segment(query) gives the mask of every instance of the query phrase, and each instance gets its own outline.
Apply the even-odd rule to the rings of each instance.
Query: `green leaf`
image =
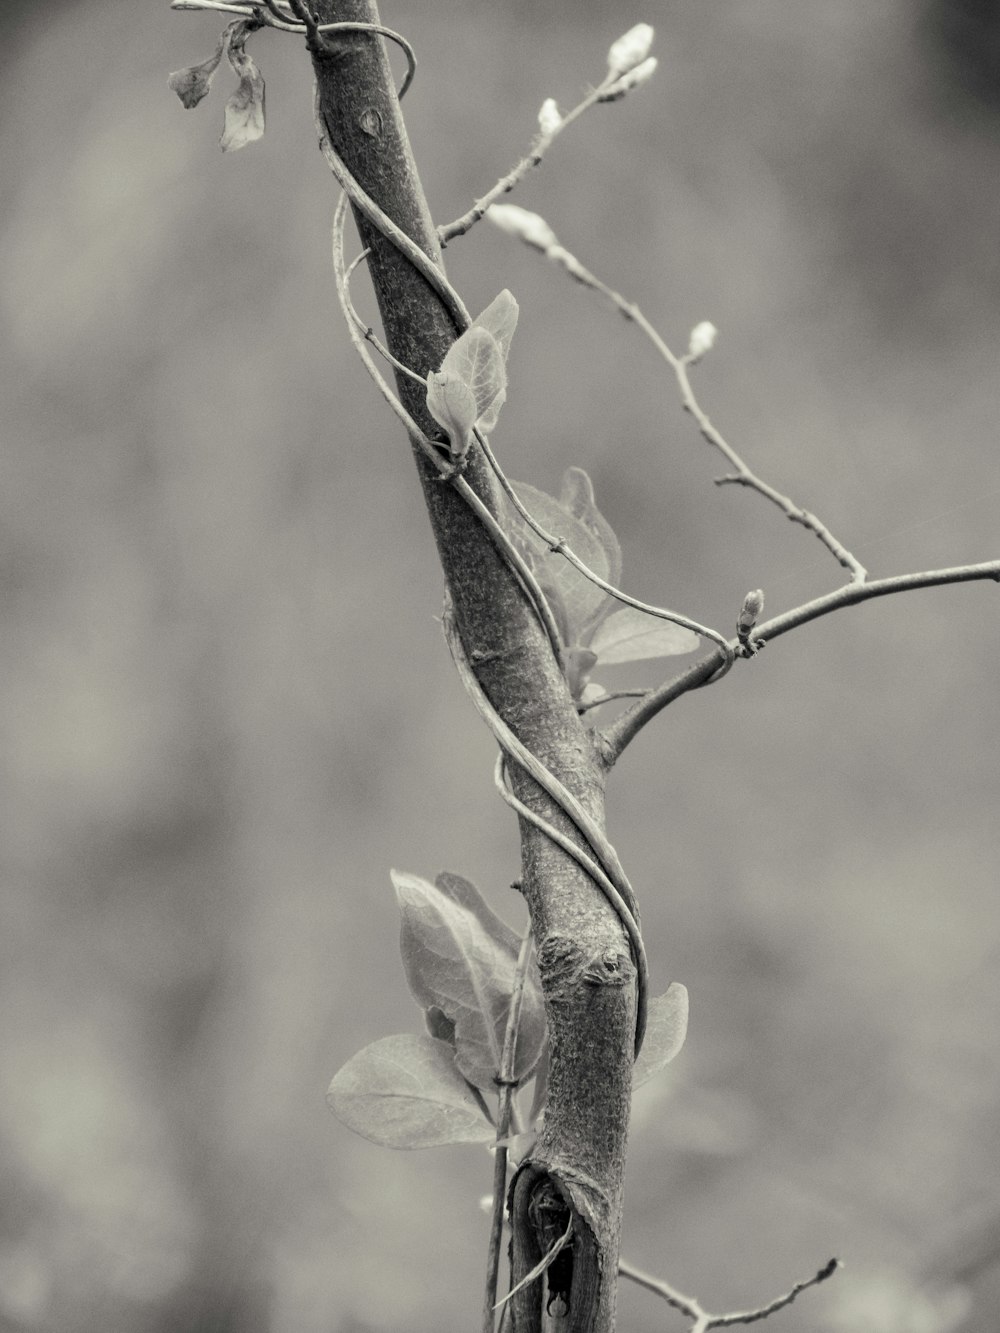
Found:
[[[500,1063],[520,941],[486,906],[476,889],[458,876],[448,876],[434,885],[418,876],[392,871],[392,880],[402,912],[400,948],[407,980],[414,997],[424,1010],[435,1008],[453,1024],[457,1064],[464,1077],[481,1090],[493,1093]],[[527,1078],[537,1061],[545,1035],[544,1007],[536,968],[531,967],[525,980],[513,1074],[519,1081]]]
[[[468,452],[477,415],[477,407],[474,393],[461,377],[454,372],[443,369],[429,374],[426,401],[427,408],[433,419],[447,432],[452,454],[457,458],[462,458]]]
[[[569,467],[564,474],[559,496],[561,504],[589,530],[605,552],[609,572],[606,580],[617,586],[621,578],[622,560],[620,545],[612,528],[596,506],[593,484],[589,475],[583,468]]]
[[[374,1143],[402,1150],[452,1143],[491,1141],[495,1132],[458,1069],[450,1046],[427,1035],[398,1034],[380,1039],[362,1049],[343,1066],[331,1082],[326,1098],[331,1111],[350,1129]]]
[[[496,401],[499,395],[502,404],[506,391],[506,374],[503,354],[497,340],[489,330],[474,324],[451,345],[442,363],[442,370],[459,376],[472,392],[475,400],[477,421],[493,409],[499,411]]]
[[[463,457],[470,446],[473,427],[478,423],[485,432],[493,427],[506,396],[506,376],[503,353],[497,340],[488,329],[473,324],[449,347],[439,370],[428,375],[427,408],[436,421],[447,431],[454,456]]]
[[[687,628],[651,615],[631,606],[624,606],[603,619],[592,633],[589,646],[597,656],[600,666],[689,653],[698,648],[700,641],[699,636]]]
[[[565,473],[559,500],[527,484],[514,483],[515,492],[529,513],[555,538],[561,538],[587,567],[607,582],[617,584],[621,571],[620,547],[610,526],[597,509],[589,476],[583,469],[571,468]],[[515,521],[513,538],[535,574],[551,606],[567,646],[586,646],[589,632],[605,615],[612,604],[605,593],[570,564],[564,556],[554,551],[518,517]]]
[[[673,983],[664,994],[651,1000],[648,1007],[647,1026],[642,1048],[633,1068],[633,1090],[645,1083],[669,1063],[682,1048],[687,1030],[688,1014],[688,992],[681,983]]]
[[[449,1045],[453,1051],[455,1047],[455,1025],[438,1006],[431,1006],[424,1010],[425,1025],[429,1035]]]
[[[489,935],[499,944],[516,957],[520,947],[520,939],[509,925],[495,913],[474,884],[454,872],[442,871],[435,877],[434,884],[440,891],[459,905],[472,912]]]
[[[223,151],[234,151],[262,137],[265,129],[265,84],[259,68],[251,56],[246,53],[244,45],[249,32],[245,21],[237,21],[228,29],[229,39],[226,48],[227,59],[239,78],[239,85],[227,102],[225,109],[225,126],[220,142]]]
[[[473,320],[473,327],[481,327],[493,335],[499,345],[505,364],[509,355],[510,345],[516,328],[519,312],[519,306],[509,289],[505,289]]]

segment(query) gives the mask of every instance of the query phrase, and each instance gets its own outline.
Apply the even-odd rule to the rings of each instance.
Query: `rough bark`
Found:
[[[574,1241],[554,1272],[552,1288],[564,1293],[570,1312],[561,1327],[607,1333],[613,1326],[635,1015],[634,970],[618,916],[578,865],[534,827],[521,821],[522,879],[538,949],[551,1039],[550,1094],[543,1135],[512,1186],[512,1281],[518,1281],[547,1249],[552,1228],[573,1209]],[[578,716],[552,648],[509,569],[473,513],[419,452],[415,459],[464,651],[492,705],[521,740],[604,826],[604,770],[592,737]],[[330,50],[313,52],[322,116],[334,147],[368,195],[439,265],[441,254],[405,131],[382,39],[365,32],[331,35]],[[422,374],[438,367],[457,330],[439,297],[392,245],[356,214],[374,283],[387,346],[399,360]],[[542,1328],[545,1304],[544,1283],[537,1281],[513,1298],[513,1324],[518,1333]],[[515,768],[512,779],[519,799],[573,837],[580,836],[544,792]],[[319,0],[320,21],[380,22],[372,0]],[[478,450],[473,450],[465,478],[494,514],[501,508],[495,480]],[[419,386],[398,375],[398,394],[414,418],[433,434]]]

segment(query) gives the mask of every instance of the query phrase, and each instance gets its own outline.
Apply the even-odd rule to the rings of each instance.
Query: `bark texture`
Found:
[[[606,1333],[613,1329],[623,1180],[635,1021],[635,974],[624,932],[614,910],[577,864],[533,826],[521,821],[522,882],[531,915],[546,1002],[551,1044],[550,1091],[544,1131],[530,1161],[523,1164],[511,1190],[513,1282],[530,1270],[573,1216],[573,1238],[545,1283],[538,1280],[512,1298],[513,1326],[520,1333],[542,1329],[546,1303],[567,1314],[560,1327]],[[553,650],[516,580],[474,514],[420,452],[414,455],[464,651],[490,703],[518,737],[578,799],[602,828],[604,823],[604,769],[591,733],[580,721]],[[440,266],[441,253],[406,135],[382,39],[368,33],[335,33],[327,49],[312,52],[322,115],[333,145],[365,192]],[[421,374],[437,368],[458,331],[440,298],[395,247],[355,212],[374,283],[387,345],[398,359]],[[519,799],[578,841],[580,835],[548,796],[514,766],[512,777]],[[320,22],[380,22],[372,0],[319,0]],[[501,508],[498,486],[479,450],[473,449],[465,479],[495,515]],[[430,435],[438,429],[425,408],[420,385],[397,375],[399,398]]]

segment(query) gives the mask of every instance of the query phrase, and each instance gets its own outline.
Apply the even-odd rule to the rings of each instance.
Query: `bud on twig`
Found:
[[[538,112],[538,122],[541,133],[545,136],[549,136],[559,129],[564,121],[553,98],[547,98]]]
[[[611,45],[608,54],[608,80],[615,80],[628,72],[645,60],[650,51],[655,31],[650,24],[642,23],[636,25],[624,34]]]
[[[690,334],[688,356],[692,363],[696,362],[713,348],[718,332],[717,328],[709,321],[702,321],[693,328]]]
[[[744,599],[737,621],[737,635],[740,643],[753,656],[763,644],[764,640],[755,640],[751,634],[764,605],[764,594],[762,590],[758,589],[748,592]]]
[[[486,211],[485,216],[503,231],[544,252],[558,244],[558,239],[548,223],[539,215],[515,205],[493,204]]]
[[[636,66],[608,87],[598,98],[598,102],[610,102],[619,100],[632,90],[649,81],[656,69],[658,62],[655,57],[650,57]]]

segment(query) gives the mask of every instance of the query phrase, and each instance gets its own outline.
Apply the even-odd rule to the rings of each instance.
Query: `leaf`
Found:
[[[227,29],[226,55],[231,66],[239,78],[239,85],[226,103],[224,131],[220,143],[223,151],[234,151],[262,137],[265,129],[265,84],[259,68],[251,56],[246,53],[244,45],[249,32],[245,21],[238,21]]]
[[[700,642],[699,636],[687,628],[651,615],[631,606],[624,606],[603,619],[591,635],[590,647],[597,657],[601,666],[689,653],[695,650]]]
[[[484,327],[473,324],[449,348],[438,371],[428,375],[427,408],[436,421],[447,431],[453,454],[463,458],[470,445],[473,427],[478,423],[485,434],[493,428],[506,396],[505,358],[497,339]]]
[[[431,1036],[445,1043],[454,1051],[455,1045],[454,1037],[455,1025],[438,1006],[430,1006],[424,1011],[425,1025],[428,1032]]]
[[[524,506],[553,537],[563,539],[578,558],[605,581],[616,584],[620,577],[621,563],[620,548],[612,530],[594,504],[591,480],[581,468],[570,468],[564,476],[559,500],[527,484],[514,483],[514,490]],[[586,645],[588,632],[603,616],[611,604],[607,595],[570,564],[564,556],[551,550],[544,540],[518,518],[512,536],[538,579],[554,612],[567,646]]]
[[[492,334],[498,344],[505,363],[509,355],[510,345],[517,323],[519,312],[519,306],[509,289],[505,289],[473,320],[473,327],[480,327]]]
[[[617,586],[621,578],[622,560],[619,542],[611,526],[596,506],[593,484],[589,475],[583,468],[569,467],[563,475],[560,493],[560,502],[590,531],[605,551],[609,572],[607,580]]]
[[[574,646],[566,650],[564,656],[564,667],[567,683],[574,700],[580,701],[588,686],[589,676],[598,660],[597,656],[591,649]]]
[[[490,418],[493,426],[506,396],[506,382],[505,357],[498,341],[488,329],[474,324],[460,336],[447,352],[441,368],[460,374],[472,391],[476,401],[477,421]]]
[[[353,1056],[332,1079],[327,1095],[328,1106],[343,1124],[371,1142],[399,1149],[412,1149],[451,1143],[493,1141],[494,1130],[455,1064],[454,1054],[446,1044],[426,1035],[400,1034],[379,1039]]]
[[[434,885],[455,902],[471,911],[478,919],[488,934],[516,957],[520,947],[520,939],[507,923],[495,913],[474,884],[454,872],[442,871],[435,878]]]
[[[424,1010],[435,1008],[453,1023],[457,1065],[466,1079],[484,1091],[493,1093],[500,1063],[520,941],[488,908],[472,885],[457,876],[446,876],[444,884],[433,884],[421,877],[393,871],[392,880],[402,912],[400,948],[407,980],[414,997]],[[525,980],[513,1074],[519,1081],[527,1078],[538,1059],[546,1031],[542,995],[536,969],[531,968]]]
[[[682,1048],[686,1034],[688,1017],[688,993],[685,986],[674,982],[664,994],[651,1000],[648,1007],[647,1026],[642,1048],[633,1068],[633,1090],[645,1083],[669,1063]]]
[[[477,406],[473,392],[463,379],[454,372],[442,370],[429,373],[427,384],[426,406],[432,417],[447,432],[452,454],[457,458],[463,458],[470,447],[473,429],[477,416]]]
[[[168,87],[177,94],[185,109],[193,109],[209,93],[212,80],[221,60],[226,39],[224,34],[214,54],[206,61],[171,73],[168,77]]]

